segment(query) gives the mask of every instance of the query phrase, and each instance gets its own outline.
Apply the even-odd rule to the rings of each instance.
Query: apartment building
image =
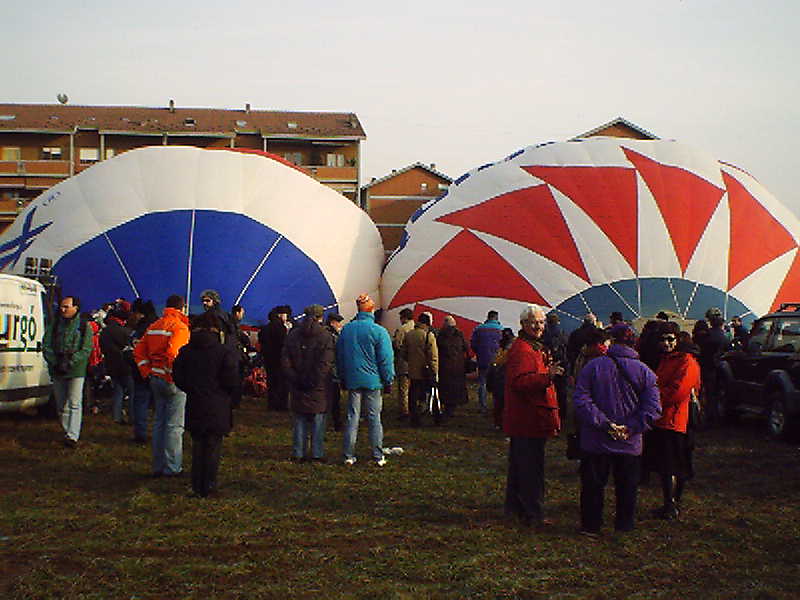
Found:
[[[355,203],[359,202],[361,143],[367,137],[356,115],[352,113],[298,112],[255,110],[248,103],[241,109],[181,108],[171,100],[166,107],[75,106],[66,104],[0,104],[0,232],[11,223],[20,209],[44,190],[98,162],[135,148],[156,145],[182,145],[255,149],[276,154],[303,168],[315,179],[341,193]]]
[[[381,235],[387,256],[391,254],[399,245],[405,225],[414,212],[425,203],[445,193],[452,182],[450,177],[438,171],[435,164],[428,165],[418,162],[401,169],[395,170],[381,178],[374,178],[361,189],[361,205],[375,223]]]

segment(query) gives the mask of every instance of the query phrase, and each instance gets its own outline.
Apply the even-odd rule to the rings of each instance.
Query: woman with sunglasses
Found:
[[[692,460],[693,445],[687,433],[690,400],[693,392],[700,392],[700,368],[693,354],[691,344],[678,344],[679,327],[674,321],[662,324],[659,346],[663,352],[656,371],[663,416],[653,424],[653,429],[645,435],[645,462],[649,469],[658,473],[661,479],[664,504],[654,512],[654,516],[667,520],[677,519],[679,512],[681,495],[686,481],[693,477]]]

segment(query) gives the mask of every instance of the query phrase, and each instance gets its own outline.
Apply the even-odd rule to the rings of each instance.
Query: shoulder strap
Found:
[[[610,354],[606,354],[607,357],[611,359],[614,363],[618,371],[626,382],[632,389],[637,396],[639,395],[639,392],[628,374],[625,370],[620,364],[617,358]]]

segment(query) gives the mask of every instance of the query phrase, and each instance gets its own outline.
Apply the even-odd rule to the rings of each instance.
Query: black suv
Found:
[[[800,425],[800,303],[781,304],[777,312],[766,315],[755,321],[745,346],[734,347],[723,355],[720,360],[717,401],[717,410],[722,417],[733,418],[746,413],[763,415],[767,417],[768,431],[773,437],[785,439],[794,437]]]

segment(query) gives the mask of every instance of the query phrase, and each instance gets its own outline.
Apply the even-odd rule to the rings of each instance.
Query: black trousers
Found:
[[[192,459],[191,474],[192,488],[195,493],[204,497],[217,489],[217,474],[221,456],[223,434],[211,433],[192,433]]]
[[[329,396],[328,401],[328,411],[331,416],[333,427],[335,431],[340,431],[342,426],[341,407],[341,390],[339,380],[330,383],[328,391]]]
[[[629,531],[633,529],[637,497],[637,487],[640,475],[641,457],[625,454],[585,454],[580,463],[581,489],[580,498],[581,526],[584,531],[597,532],[601,529],[603,522],[604,491],[610,474],[613,470],[616,502],[615,515],[615,529],[622,531]]]
[[[544,471],[544,456],[545,438],[511,437],[509,448],[509,457],[507,483],[504,510],[506,515],[519,517],[528,524],[536,525],[543,519],[543,504],[545,488]]]
[[[424,380],[410,379],[409,400],[409,407],[410,421],[412,425],[416,426],[420,424],[420,416],[426,401],[426,396],[429,386]]]
[[[268,408],[271,410],[284,411],[288,409],[289,387],[281,368],[267,370],[267,396]]]

